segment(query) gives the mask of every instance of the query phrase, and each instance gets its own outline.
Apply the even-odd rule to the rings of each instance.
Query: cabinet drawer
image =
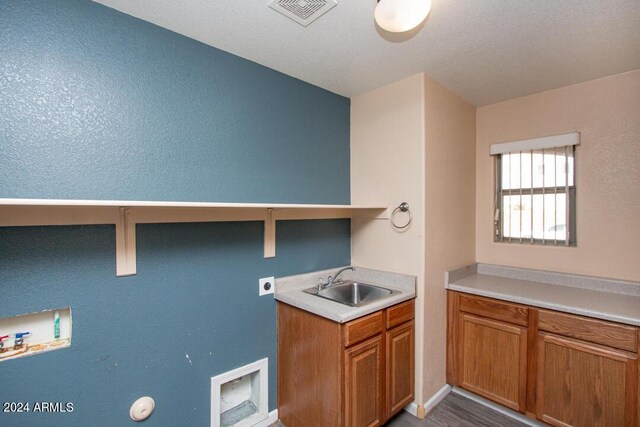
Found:
[[[515,304],[479,297],[471,296],[460,293],[459,306],[460,311],[469,313],[522,326],[528,326],[528,314],[529,310],[527,307]]]
[[[391,307],[386,310],[386,328],[389,329],[402,324],[414,318],[414,302],[415,301],[411,300]]]
[[[637,329],[632,327],[575,315],[560,313],[544,310],[539,310],[538,329],[544,331],[602,345],[637,353]]]
[[[383,329],[383,314],[381,310],[377,312],[369,315],[349,322],[345,324],[343,330],[344,346],[348,347],[365,339],[381,333]]]

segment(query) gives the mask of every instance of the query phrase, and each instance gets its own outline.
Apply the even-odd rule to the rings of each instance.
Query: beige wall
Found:
[[[476,201],[476,255],[479,262],[640,281],[640,69],[631,72],[561,88],[482,107],[477,110]],[[495,143],[564,133],[579,130],[582,139],[576,153],[577,213],[577,234],[578,244],[576,248],[534,246],[493,242],[493,161],[489,154],[489,145]]]
[[[475,263],[475,180],[476,108],[431,79],[425,78],[425,260],[424,376],[423,395],[428,398],[432,396],[446,384],[445,374],[446,362],[446,291],[444,287],[444,275],[446,271]]]
[[[404,201],[409,202],[414,219],[411,226],[404,232],[395,231],[387,220],[368,221],[353,219],[352,224],[352,264],[415,275],[418,279],[418,294],[416,302],[416,403],[423,404],[445,385],[446,353],[446,297],[444,283],[444,271],[475,262],[475,108],[431,79],[421,74],[351,99],[351,192],[353,204],[381,204],[393,207]]]
[[[352,219],[352,264],[383,270],[415,275],[417,279],[416,325],[422,326],[424,294],[422,290],[424,286],[424,175],[423,158],[424,124],[423,75],[417,75],[353,98],[351,104],[351,204],[369,204],[393,207],[404,201],[409,203],[413,217],[412,225],[404,232],[395,231],[387,220],[364,221]],[[422,402],[422,333],[418,326],[416,332],[416,402]]]
[[[446,343],[446,295],[444,287],[444,271],[476,262],[481,262],[634,280],[640,280],[640,88],[640,70],[620,75],[519,98],[477,109],[434,81],[421,74],[353,98],[351,108],[351,192],[353,204],[381,204],[393,207],[404,201],[409,202],[414,218],[412,226],[404,233],[394,230],[387,220],[352,220],[352,264],[415,275],[418,279],[418,297],[416,303],[416,403],[423,403],[445,385]],[[489,154],[489,144],[562,133],[575,130],[581,132],[581,144],[577,149],[578,221],[578,248],[524,246],[494,243],[492,239],[493,187],[493,162]]]

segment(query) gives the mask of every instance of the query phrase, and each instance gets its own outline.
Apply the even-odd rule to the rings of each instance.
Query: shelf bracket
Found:
[[[133,212],[132,208],[120,207],[118,221],[116,224],[116,276],[127,276],[136,274],[136,224],[133,216]]]
[[[266,217],[264,223],[264,258],[272,258],[276,256],[276,221],[273,214],[273,209],[268,209]]]
[[[97,224],[115,224],[116,273],[118,277],[133,275],[137,273],[136,248],[136,224],[212,222],[264,221],[264,258],[272,258],[276,256],[276,222],[280,220],[353,218],[380,219],[388,219],[388,208],[380,206],[318,205],[227,203],[171,202],[99,200],[21,199],[0,198],[0,227],[13,226],[41,226]]]

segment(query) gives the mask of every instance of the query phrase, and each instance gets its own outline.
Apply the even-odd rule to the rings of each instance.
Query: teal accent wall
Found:
[[[12,0],[0,2],[0,132],[2,151],[0,158],[0,197],[305,203],[349,203],[349,100],[338,95],[87,0]]]
[[[304,203],[349,203],[349,100],[290,77],[87,0],[0,1],[0,197]],[[270,411],[276,408],[276,331],[275,300],[258,296],[258,277],[291,275],[350,264],[350,222],[344,219],[320,221],[281,221],[277,228],[277,258],[263,259],[263,224],[258,222],[171,224],[142,224],[137,227],[138,275],[116,278],[114,226],[0,227],[0,317],[68,306],[73,310],[73,342],[71,348],[0,363],[1,401],[74,402],[73,413],[0,414],[0,426],[108,426],[137,425],[127,417],[130,404],[140,396],[151,395],[156,401],[156,411],[144,426],[210,425],[210,377],[265,357],[269,358]]]

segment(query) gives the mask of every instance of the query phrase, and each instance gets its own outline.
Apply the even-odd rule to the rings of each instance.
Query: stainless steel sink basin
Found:
[[[381,287],[363,283],[351,281],[344,281],[318,291],[316,287],[303,290],[306,293],[337,302],[346,305],[354,307],[359,307],[367,305],[371,303],[399,292]]]

